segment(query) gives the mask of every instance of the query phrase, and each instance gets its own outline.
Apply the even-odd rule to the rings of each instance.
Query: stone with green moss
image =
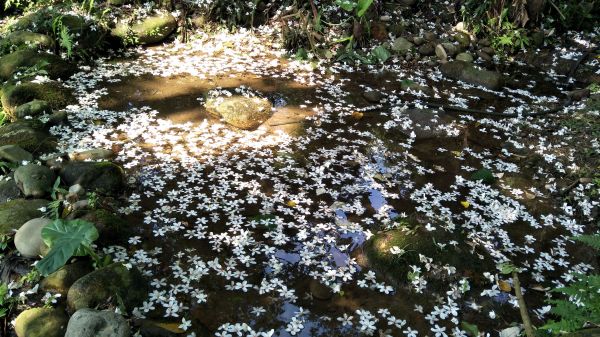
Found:
[[[23,311],[15,320],[15,332],[18,337],[63,337],[66,331],[68,320],[67,316],[63,310],[56,308],[34,308]]]
[[[7,234],[14,230],[18,229],[29,220],[36,218],[43,217],[43,212],[39,209],[48,206],[49,201],[40,199],[34,199],[30,200],[24,199],[16,199],[0,204],[0,234]]]
[[[25,82],[16,85],[12,84],[7,84],[2,87],[1,94],[1,100],[3,108],[12,118],[16,117],[16,111],[17,107],[35,100],[39,100],[47,102],[50,108],[54,110],[59,110],[70,104],[74,104],[76,101],[71,90],[63,86],[57,82],[37,83],[29,82]]]
[[[245,130],[250,130],[255,129],[272,116],[272,105],[268,99],[256,97],[248,97],[236,95],[237,96],[211,98],[207,100],[205,106],[208,112],[223,119],[227,123],[237,128]]]
[[[93,223],[97,229],[103,242],[107,242],[115,240],[118,240],[127,235],[128,226],[126,221],[121,217],[116,214],[105,209],[93,209],[95,210],[76,212],[73,214],[74,218],[78,218]]]
[[[69,186],[80,184],[86,191],[93,192],[97,192],[103,194],[118,194],[124,189],[125,185],[124,181],[125,179],[124,171],[120,166],[110,162],[81,162],[73,161],[64,165],[60,172],[61,179]]]
[[[112,35],[117,37],[124,41],[127,44],[137,44],[141,45],[157,43],[162,41],[170,35],[177,27],[177,23],[175,17],[169,13],[163,13],[147,17],[138,22],[131,24],[127,22],[120,22],[111,32]]]
[[[52,110],[48,102],[42,100],[34,99],[33,101],[23,104],[19,106],[15,109],[14,117],[17,119],[22,119],[30,117],[37,117],[43,114],[48,114],[52,112]]]
[[[56,145],[54,138],[50,136],[47,132],[37,126],[38,123],[34,121],[23,120],[21,121],[17,121],[0,127],[0,146],[9,145],[16,145],[31,153],[42,153],[51,151],[55,149]]]
[[[85,261],[77,261],[77,262],[66,265],[49,275],[40,282],[40,286],[42,290],[54,292],[66,296],[71,285],[84,276],[93,271],[93,269],[89,262]]]
[[[29,31],[15,31],[10,33],[6,36],[5,41],[9,43],[14,46],[21,47],[25,47],[35,49],[50,49],[54,48],[54,40],[50,36],[43,34],[33,32]]]
[[[71,76],[75,72],[76,68],[71,64],[63,60],[59,57],[55,55],[30,49],[23,49],[11,53],[0,58],[0,79],[5,80],[5,81],[11,79],[14,74],[18,72],[23,72],[31,68],[35,67],[44,71],[48,77],[55,79],[60,78],[65,79]]]
[[[147,296],[148,290],[148,285],[141,273],[137,268],[133,267],[129,269],[121,263],[115,263],[97,270],[84,276],[73,283],[68,292],[67,299],[68,308],[73,311],[83,308],[93,308],[100,304],[106,303],[110,298],[117,303],[119,297],[128,310],[140,305]]]

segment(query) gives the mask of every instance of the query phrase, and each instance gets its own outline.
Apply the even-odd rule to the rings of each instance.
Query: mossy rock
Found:
[[[76,36],[75,40],[80,50],[92,51],[101,47],[108,33],[103,27],[94,25],[96,24],[92,21],[87,21],[83,16],[69,15],[62,16],[62,24],[68,28],[69,32]]]
[[[14,230],[19,229],[26,222],[32,219],[42,217],[44,213],[38,209],[48,206],[49,201],[41,199],[25,200],[27,199],[16,199],[0,204],[0,234],[7,234]]]
[[[80,184],[86,191],[93,192],[97,192],[103,194],[117,194],[122,192],[125,186],[125,177],[123,169],[120,166],[110,162],[79,162],[73,161],[64,165],[60,172],[61,179],[69,186]]]
[[[245,130],[250,130],[255,129],[272,116],[272,104],[268,99],[256,97],[248,97],[236,95],[229,97],[223,97],[211,98],[206,101],[205,106],[208,112],[223,119],[227,123],[237,128]]]
[[[56,82],[40,83],[26,82],[17,85],[11,84],[7,84],[2,87],[1,98],[3,109],[8,113],[11,118],[16,119],[16,109],[20,106],[35,100],[39,100],[47,102],[50,108],[54,110],[59,110],[70,104],[74,104],[76,101],[71,90]]]
[[[66,331],[68,321],[68,317],[61,309],[55,308],[33,308],[24,311],[15,319],[15,331],[18,337],[63,337]]]
[[[111,32],[112,35],[119,38],[125,42],[131,44],[137,44],[141,45],[157,43],[162,41],[170,35],[177,27],[177,22],[174,16],[169,13],[163,13],[147,17],[136,23],[130,24],[127,22],[120,22]]]
[[[425,231],[401,229],[379,232],[365,243],[364,250],[370,267],[380,272],[388,278],[395,281],[403,282],[407,280],[407,276],[410,269],[410,265],[418,264],[419,260],[419,253],[429,257],[437,253],[438,249],[431,235]],[[390,250],[394,245],[405,251],[403,254],[394,255]]]
[[[38,126],[39,122],[27,120],[21,120],[0,127],[0,146],[9,145],[16,145],[31,153],[42,153],[51,151],[55,149],[56,145],[55,139],[48,134],[48,133]]]
[[[43,8],[21,17],[15,23],[9,27],[9,31],[22,31],[26,30],[32,32],[54,36],[53,22],[59,18],[72,36],[74,44],[78,46],[77,52],[94,50],[100,48],[108,32],[92,20],[87,20],[85,17],[71,14],[64,14],[57,10],[59,6],[53,6],[53,9]]]
[[[27,31],[15,31],[6,35],[5,41],[9,43],[14,46],[20,47],[24,47],[34,49],[53,49],[55,44],[53,39],[49,36],[44,34]]]
[[[105,209],[95,209],[95,210],[75,212],[72,218],[78,218],[93,223],[100,234],[100,237],[103,242],[110,242],[124,237],[128,237],[127,232],[128,228],[127,223],[122,217]]]
[[[40,284],[41,289],[45,291],[50,291],[58,293],[64,296],[66,296],[71,285],[77,281],[77,280],[93,271],[93,269],[89,262],[85,261],[80,261],[66,265],[62,267],[42,280]]]
[[[121,263],[115,263],[97,270],[84,276],[73,283],[68,292],[67,298],[67,302],[69,310],[74,311],[84,308],[92,308],[105,303],[110,299],[117,302],[117,297],[121,298],[122,302],[129,311],[139,305],[147,298],[149,288],[146,280],[138,269],[134,267],[128,269]]]
[[[16,72],[24,70],[28,68],[45,64],[42,68],[50,78],[55,79],[59,78],[66,79],[76,72],[75,66],[63,60],[59,57],[55,55],[30,49],[23,49],[4,56],[0,58],[0,79],[5,80],[9,80]]]
[[[22,197],[22,193],[20,189],[15,182],[14,179],[10,179],[6,180],[0,180],[0,203],[4,203],[11,200],[17,199]]]
[[[33,101],[23,104],[19,106],[15,109],[14,117],[17,119],[25,119],[31,117],[37,117],[43,114],[48,114],[52,112],[52,110],[48,102],[42,100],[34,99]]]

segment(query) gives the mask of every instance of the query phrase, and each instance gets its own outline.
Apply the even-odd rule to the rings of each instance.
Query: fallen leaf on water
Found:
[[[465,208],[469,208],[470,207],[470,203],[467,201],[461,201],[461,205]]]
[[[498,283],[500,290],[504,292],[511,292],[512,290],[512,288],[509,282],[503,280],[499,280]]]

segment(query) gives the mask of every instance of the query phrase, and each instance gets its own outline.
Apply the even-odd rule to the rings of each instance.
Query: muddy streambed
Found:
[[[585,268],[573,254],[564,268],[545,258],[572,249],[565,241],[570,232],[559,222],[546,221],[551,213],[562,219],[541,179],[533,179],[539,168],[525,165],[514,144],[521,142],[518,119],[484,118],[427,108],[426,101],[493,111],[518,111],[523,105],[546,109],[562,99],[560,85],[525,67],[504,70],[516,74],[511,87],[498,93],[444,79],[435,69],[400,67],[354,71],[342,67],[321,70],[281,59],[279,53],[249,42],[229,48],[208,40],[204,46],[150,49],[135,57],[112,60],[74,77],[68,84],[76,89],[79,102],[69,130],[55,130],[63,148],[109,147],[119,151],[118,159],[130,177],[130,195],[122,212],[131,226],[131,235],[102,248],[114,258],[139,267],[152,281],[152,293],[133,315],[163,322],[192,321],[188,331],[200,335],[239,331],[241,335],[272,331],[273,336],[325,336],[462,334],[465,322],[478,325],[480,331],[495,332],[520,321],[509,279],[497,271],[496,263],[509,260],[528,271],[522,275],[529,306],[537,310],[544,307],[545,289],[556,284],[567,270]],[[275,114],[256,131],[240,131],[226,125],[206,112],[203,103],[208,92],[215,89],[236,93],[239,88],[259,93],[275,104]],[[484,166],[497,174],[498,182],[490,186],[469,178]],[[381,256],[395,264],[376,263]],[[376,90],[376,98],[364,93]]]

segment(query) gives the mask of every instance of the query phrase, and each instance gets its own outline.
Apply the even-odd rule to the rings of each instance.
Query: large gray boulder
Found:
[[[234,96],[229,97],[225,97],[209,98],[206,102],[205,107],[210,113],[221,118],[227,123],[237,128],[245,130],[250,130],[255,129],[272,116],[272,104],[268,99],[256,97]]]
[[[19,228],[28,221],[32,219],[42,217],[44,213],[39,209],[48,206],[49,201],[40,199],[27,200],[25,199],[16,199],[0,204],[0,234],[7,234],[12,231]]]
[[[53,308],[33,308],[24,311],[15,319],[15,331],[18,337],[63,337],[65,333],[68,321],[68,318],[62,310]]]
[[[440,69],[443,75],[452,79],[463,81],[470,84],[482,86],[491,90],[499,90],[504,84],[503,76],[498,72],[491,71],[480,69],[467,62],[461,61],[453,61],[441,65]]]
[[[41,233],[43,228],[52,222],[52,220],[45,218],[36,218],[26,222],[26,223],[17,230],[14,240],[15,246],[22,256],[31,258],[39,256],[41,254],[42,246],[45,245],[42,239]]]
[[[131,24],[128,22],[119,22],[115,28],[111,32],[112,35],[122,39],[125,43],[132,44],[137,44],[141,45],[157,43],[162,41],[170,35],[177,27],[177,22],[174,16],[169,13],[162,13],[147,17],[138,22]]]
[[[101,311],[85,308],[75,312],[68,322],[67,330],[64,337],[129,337],[130,333],[130,328],[128,323],[122,316],[110,311]]]
[[[121,298],[126,308],[130,310],[141,304],[148,294],[148,286],[146,281],[137,268],[133,267],[129,269],[120,263],[115,263],[97,270],[84,276],[73,283],[68,292],[67,299],[68,308],[73,311],[76,311],[83,308],[92,308],[99,304],[104,303],[110,298],[116,301],[118,295]]]
[[[45,196],[51,192],[53,184],[56,179],[55,173],[49,168],[45,166],[33,164],[27,164],[27,165],[19,167],[14,174],[15,181],[26,197],[35,197],[37,198]]]

